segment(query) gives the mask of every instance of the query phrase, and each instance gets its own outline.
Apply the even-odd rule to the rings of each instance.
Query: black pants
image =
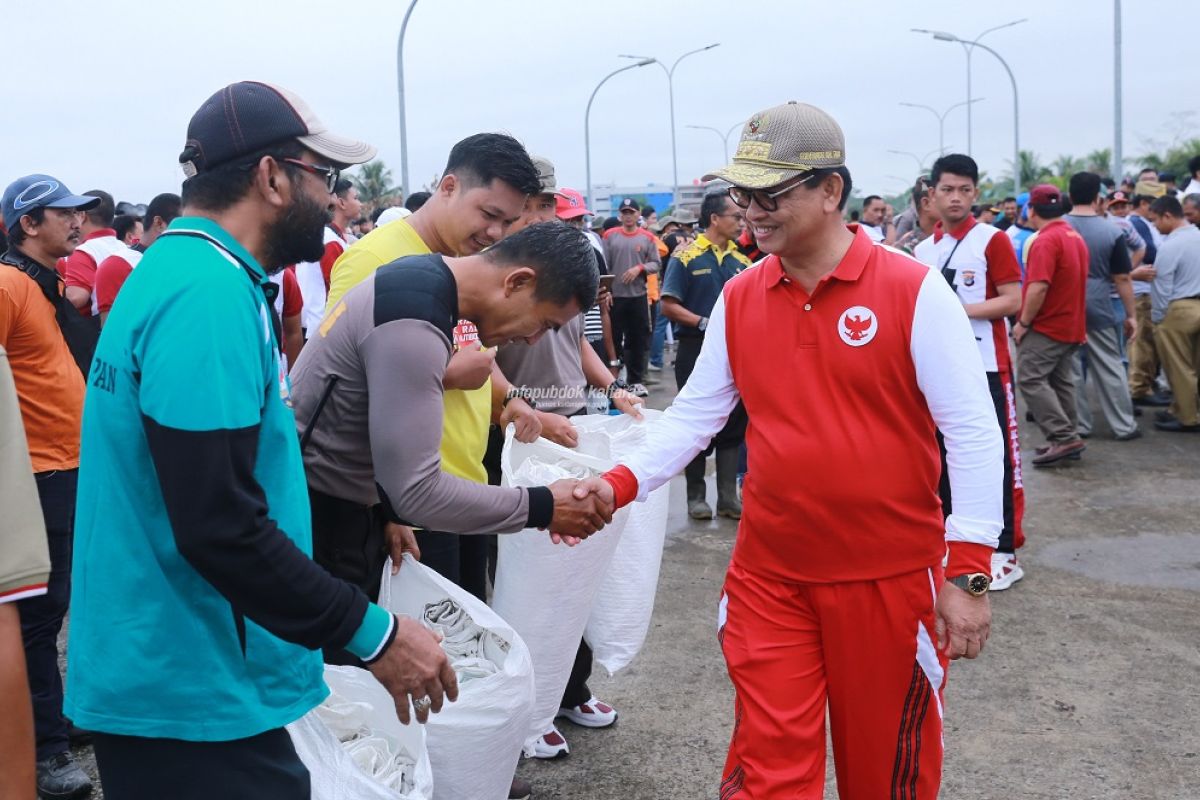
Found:
[[[96,758],[106,800],[216,800],[309,800],[311,792],[309,772],[299,758],[287,730],[279,728],[245,739],[220,742],[196,742],[95,733],[93,739]]]
[[[47,594],[17,601],[33,708],[36,740],[36,759],[43,760],[69,749],[68,726],[62,712],[63,689],[59,666],[58,637],[69,605],[73,533],[78,470],[41,472],[35,475],[46,530],[51,567]]]
[[[748,419],[743,403],[739,402],[730,415],[724,427],[714,437],[709,445],[697,458],[701,463],[715,449],[724,449],[732,447],[741,447],[744,441]],[[677,339],[677,348],[674,369],[678,389],[682,389],[693,371],[704,341],[702,336],[682,336]]]
[[[645,363],[650,336],[650,324],[648,300],[644,295],[639,297],[614,297],[610,316],[615,350],[622,359],[627,369],[627,380],[631,384],[644,382]]]
[[[1004,442],[1004,465],[1002,499],[1003,503],[1003,525],[996,552],[1011,554],[1015,552],[1014,497],[1014,473],[1010,438],[1007,434],[1008,430],[1008,413],[1006,392],[999,372],[988,372],[987,376],[989,389]],[[941,458],[942,472],[939,484],[939,495],[942,501],[944,518],[953,513],[944,439],[939,430],[937,437]]]
[[[388,520],[381,504],[368,506],[328,495],[309,487],[312,520],[314,560],[333,575],[357,586],[373,601],[378,599],[383,569],[388,555],[385,526]],[[324,652],[325,663],[363,667],[359,659],[345,650],[326,648]]]
[[[424,530],[416,530],[417,543],[421,551],[421,563],[486,603],[487,599],[489,540],[495,540],[493,535],[462,535],[454,533]]]

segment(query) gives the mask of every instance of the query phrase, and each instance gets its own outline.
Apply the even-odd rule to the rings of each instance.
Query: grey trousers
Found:
[[[1064,443],[1078,439],[1078,425],[1076,402],[1075,354],[1081,346],[1077,344],[1060,342],[1031,329],[1022,340],[1017,351],[1019,387],[1027,408],[1049,443]]]
[[[1095,383],[1101,411],[1112,433],[1117,436],[1128,435],[1137,429],[1127,375],[1121,352],[1121,329],[1114,327],[1087,330],[1087,342],[1081,349],[1080,358],[1076,359],[1076,396],[1079,434],[1089,436],[1093,427],[1093,416],[1086,385]]]

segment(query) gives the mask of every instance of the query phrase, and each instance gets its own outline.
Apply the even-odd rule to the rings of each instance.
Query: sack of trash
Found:
[[[552,544],[546,532],[528,529],[517,534],[501,536],[493,606],[525,640],[533,660],[536,682],[536,701],[526,749],[531,753],[533,741],[548,730],[557,714],[579,645],[605,581],[612,572],[612,565],[630,521],[645,513],[638,503],[617,512],[611,524],[573,548]],[[527,444],[516,441],[510,426],[502,455],[502,472],[505,485],[525,486],[546,485],[561,478],[589,478],[609,470],[644,437],[644,427],[660,412],[646,412],[647,421],[639,422],[627,416],[582,416],[571,419],[579,432],[578,446],[570,449],[544,439]],[[597,639],[608,663],[615,664],[635,653],[646,633],[637,611],[632,629],[623,631],[601,620]],[[647,569],[638,569],[637,585],[646,611],[644,626],[647,630],[656,586],[646,584]],[[661,558],[661,536],[665,534],[664,513],[657,556],[653,556],[653,581],[657,580],[658,562]],[[634,573],[624,571],[616,577],[619,582]],[[615,646],[617,654],[607,652]]]
[[[312,800],[431,800],[434,796],[432,771],[426,747],[426,732],[420,725],[404,725],[399,721],[392,697],[369,672],[353,667],[326,666],[324,676],[331,693],[323,703],[287,727],[298,755],[310,772]]]
[[[459,680],[458,702],[445,703],[440,713],[430,715],[424,730],[434,779],[434,800],[505,800],[526,736],[533,705],[534,681],[529,651],[513,628],[482,601],[406,555],[396,576],[391,574],[391,563],[385,564],[379,602],[388,611],[410,617],[443,635],[442,645]]]
[[[630,504],[628,517],[608,568],[599,586],[586,627],[585,638],[593,651],[594,659],[611,675],[629,665],[642,648],[650,627],[665,540],[670,486],[666,484],[649,494],[644,502]],[[610,417],[581,417],[576,424],[581,440],[599,438],[604,441],[611,458],[618,463],[643,444],[647,425],[653,425],[662,412],[654,410],[644,410],[645,423],[640,423],[628,416]]]

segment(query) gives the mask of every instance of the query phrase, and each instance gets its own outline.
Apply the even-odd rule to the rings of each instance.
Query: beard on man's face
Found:
[[[289,208],[268,227],[266,234],[265,261],[263,265],[269,275],[276,274],[290,264],[307,261],[319,261],[324,253],[324,229],[332,220],[332,214],[328,203],[323,203],[306,194],[298,193]]]

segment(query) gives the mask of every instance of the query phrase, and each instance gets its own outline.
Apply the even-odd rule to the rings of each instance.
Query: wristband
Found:
[[[605,396],[611,400],[614,393],[621,390],[628,390],[629,386],[624,380],[616,379],[608,385],[604,391]]]
[[[698,330],[702,332],[706,331],[709,320],[707,317],[701,317],[697,326]]]

